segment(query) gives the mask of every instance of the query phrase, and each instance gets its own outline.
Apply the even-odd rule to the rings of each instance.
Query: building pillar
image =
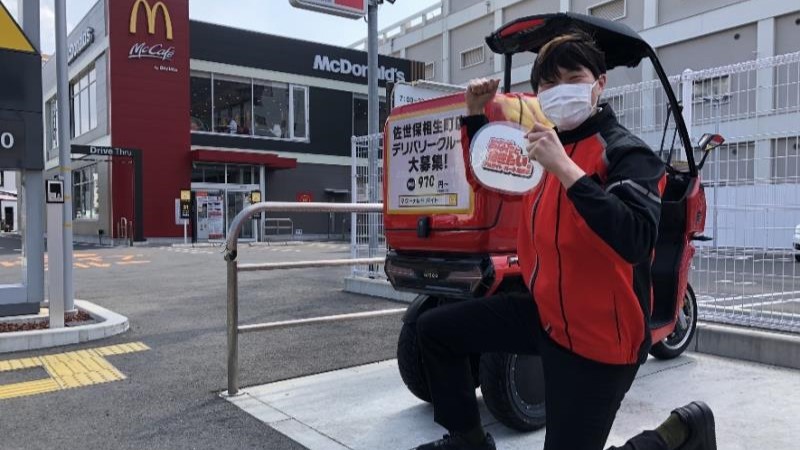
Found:
[[[494,55],[494,73],[504,73],[504,55]],[[496,30],[503,26],[503,12],[502,8],[498,8],[498,9],[494,11],[494,30]]]
[[[451,53],[450,36],[450,32],[446,16],[443,23],[444,28],[442,38],[442,52],[443,56],[442,63],[442,83],[450,83],[451,76],[450,71],[450,58]]]
[[[773,91],[775,82],[773,67],[767,67],[756,71],[756,112],[757,116],[768,114],[774,107]],[[755,141],[754,160],[754,179],[768,181],[772,176],[772,144],[770,139],[759,139]],[[759,20],[757,27],[757,58],[760,59],[775,56],[775,18]]]
[[[560,12],[569,12],[571,7],[571,1],[569,0],[560,0],[559,11]]]
[[[643,0],[644,12],[643,25],[643,29],[646,30],[658,26],[658,0]]]

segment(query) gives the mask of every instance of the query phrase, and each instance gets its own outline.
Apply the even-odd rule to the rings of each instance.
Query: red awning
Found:
[[[197,149],[191,152],[192,156],[192,161],[216,163],[250,164],[255,165],[262,165],[272,169],[291,169],[297,167],[297,159],[281,157],[277,155],[268,153],[242,152]]]

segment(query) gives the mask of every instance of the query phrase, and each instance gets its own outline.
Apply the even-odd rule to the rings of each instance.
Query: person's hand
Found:
[[[467,110],[469,115],[476,115],[483,114],[485,106],[489,101],[493,99],[497,92],[500,82],[499,80],[495,80],[483,78],[473,80],[468,84],[465,95]]]
[[[526,136],[529,142],[527,149],[529,158],[538,162],[547,171],[551,173],[559,179],[566,188],[570,187],[586,173],[568,156],[555,131],[537,122],[531,131]]]

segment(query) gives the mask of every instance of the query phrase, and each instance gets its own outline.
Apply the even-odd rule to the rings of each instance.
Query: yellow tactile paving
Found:
[[[5,385],[0,387],[0,400],[52,392],[62,389],[52,378]]]
[[[104,357],[114,355],[145,351],[151,349],[146,345],[140,342],[133,343],[122,344],[42,356],[0,361],[0,372],[29,369],[35,367],[41,367],[45,369],[50,377],[46,379],[4,385],[0,385],[0,400],[52,392],[63,389],[69,389],[122,380],[127,376],[117,369]]]

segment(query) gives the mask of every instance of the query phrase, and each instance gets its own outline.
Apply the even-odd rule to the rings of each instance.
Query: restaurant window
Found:
[[[309,91],[307,87],[263,80],[245,81],[222,75],[199,73],[192,73],[190,87],[191,131],[257,136],[273,139],[307,140],[309,136]]]
[[[354,96],[353,101],[353,136],[363,136],[369,134],[368,119],[368,99],[364,96]],[[381,98],[379,108],[379,128],[378,132],[382,131],[388,116],[385,99]]]
[[[254,85],[254,101],[255,135],[275,138],[290,138],[289,121],[290,91],[288,85],[281,83],[256,81]]]
[[[214,131],[229,134],[247,135],[251,134],[252,118],[252,86],[250,82],[245,82],[214,76]]]
[[[73,194],[74,208],[73,217],[76,219],[97,219],[99,212],[98,177],[97,163],[74,171],[73,172]]]
[[[211,75],[197,73],[191,75],[190,86],[190,93],[191,103],[190,107],[191,115],[191,131],[211,131],[212,117],[212,98]]]
[[[260,180],[259,166],[246,165],[194,163],[192,167],[192,183],[223,183],[243,185],[246,184],[259,184]]]
[[[47,159],[50,160],[58,157],[58,103],[56,97],[47,102],[46,107],[46,137]]]
[[[71,133],[72,137],[78,137],[92,130],[97,127],[97,109],[96,70],[93,66],[89,71],[80,76],[72,83],[70,87],[72,107]]]
[[[293,119],[293,139],[304,139],[308,137],[308,89],[303,87],[294,86],[292,91]]]

